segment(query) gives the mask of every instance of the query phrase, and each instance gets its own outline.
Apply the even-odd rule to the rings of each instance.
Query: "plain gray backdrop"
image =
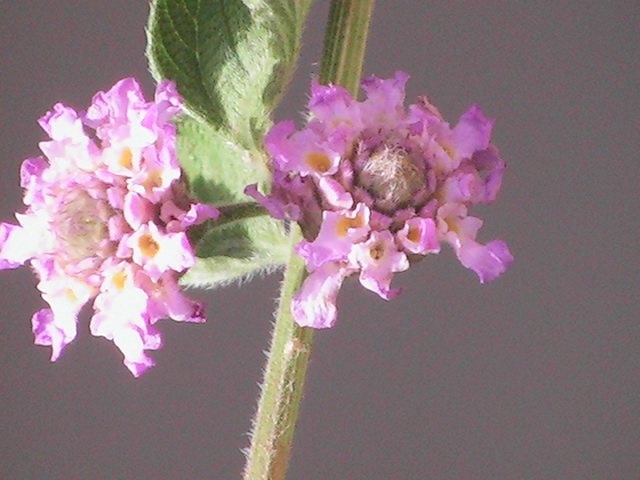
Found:
[[[480,104],[488,116],[497,119],[493,139],[508,164],[500,196],[493,206],[481,209],[481,240],[505,239],[517,259],[498,281],[480,286],[474,273],[461,267],[449,249],[396,276],[394,283],[405,290],[400,297],[388,303],[350,281],[339,296],[340,319],[335,328],[317,333],[290,471],[290,479],[498,480],[529,479],[640,479],[640,348],[638,243],[640,94],[640,2],[562,2],[378,0],[363,74],[390,77],[398,68],[411,74],[406,102],[427,94],[452,124],[473,103]],[[139,379],[132,379],[113,343],[89,335],[85,311],[77,339],[56,363],[49,363],[50,348],[34,346],[29,317],[43,305],[29,269],[0,272],[0,480],[140,479],[240,479],[250,421],[255,404],[279,281],[279,274],[243,286],[190,294],[207,300],[209,321],[202,326],[161,322],[166,346],[154,355],[158,364]],[[21,160],[39,154],[37,143],[46,138],[35,121],[58,101],[84,110],[93,95],[126,75],[139,78],[150,96],[154,90],[144,57],[147,2],[140,0],[0,1],[0,6],[1,221],[14,221],[13,211],[23,211],[18,176]],[[318,0],[311,12],[299,70],[275,119],[301,118],[312,74],[317,74],[329,1]]]

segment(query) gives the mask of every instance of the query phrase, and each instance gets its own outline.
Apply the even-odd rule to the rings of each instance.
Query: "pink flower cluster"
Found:
[[[475,240],[482,223],[480,219],[468,215],[469,208],[476,204],[493,202],[499,189],[505,164],[489,141],[494,120],[488,120],[477,105],[468,110],[453,129],[444,121],[436,108],[423,98],[406,110],[403,104],[408,75],[399,71],[393,79],[383,80],[372,77],[361,82],[368,98],[359,103],[342,87],[313,84],[309,106],[310,119],[304,129],[297,132],[293,122],[287,121],[275,125],[264,142],[273,159],[274,174],[271,192],[266,196],[258,192],[255,185],[245,191],[265,206],[276,219],[290,218],[301,226],[305,239],[297,245],[297,252],[305,261],[309,275],[292,301],[293,315],[299,325],[319,328],[332,327],[337,319],[336,296],[345,278],[358,272],[361,285],[387,300],[401,293],[390,286],[393,274],[408,269],[411,263],[440,250],[441,241],[451,245],[462,265],[475,271],[481,282],[494,280],[511,264],[513,258],[504,242],[496,239],[483,246]]]
[[[59,103],[38,122],[51,139],[39,144],[44,156],[25,160],[20,171],[27,212],[16,215],[19,225],[0,223],[0,269],[13,268],[29,262],[39,278],[38,288],[49,307],[34,313],[32,324],[36,344],[52,347],[52,362],[76,336],[78,312],[92,298],[94,310],[90,325],[92,334],[112,340],[123,353],[125,364],[136,378],[155,363],[144,351],[161,348],[162,339],[154,324],[166,316],[178,321],[204,322],[203,305],[183,297],[177,283],[180,273],[194,264],[195,256],[186,233],[187,227],[218,216],[217,209],[192,202],[187,194],[176,156],[176,130],[169,120],[181,110],[182,101],[171,82],[164,82],[159,85],[153,102],[146,102],[136,80],[129,78],[118,82],[109,91],[96,94],[88,111],[81,114]]]

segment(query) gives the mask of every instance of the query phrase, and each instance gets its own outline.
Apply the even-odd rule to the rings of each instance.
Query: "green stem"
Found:
[[[294,251],[294,247],[303,238],[297,225],[293,225],[291,231],[291,255],[285,273],[258,409],[253,424],[253,428],[243,480],[285,480],[294,432],[303,391],[308,362],[313,341],[313,329],[297,327],[291,312],[291,299],[306,277],[305,263]],[[320,79],[321,83],[332,83],[345,87],[355,96],[358,89],[369,26],[374,0],[333,0],[325,40]]]
[[[327,29],[325,36],[323,56],[320,77],[320,83],[325,84],[331,83],[345,87],[355,98],[358,92],[370,22],[374,4],[374,0],[334,0],[331,4]]]
[[[313,329],[297,327],[291,313],[291,299],[305,278],[305,267],[302,258],[293,252],[293,247],[303,238],[296,224],[291,231],[291,256],[285,272],[277,314],[261,397],[252,435],[252,443],[244,476],[245,480],[279,480],[285,478],[294,430],[301,398],[308,361],[313,339]]]

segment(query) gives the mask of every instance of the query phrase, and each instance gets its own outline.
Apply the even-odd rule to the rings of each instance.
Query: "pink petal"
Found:
[[[54,315],[52,309],[42,309],[34,314],[32,318],[32,330],[35,336],[34,344],[44,346],[52,346],[51,361],[56,361],[59,357],[66,346],[75,338],[76,334],[75,328],[71,329],[68,325],[62,326],[57,323]]]
[[[510,266],[514,259],[509,250],[505,242],[498,240],[494,240],[486,245],[482,245],[472,240],[466,240],[457,251],[457,255],[462,265],[475,271],[482,283],[494,280]]]
[[[433,219],[427,218],[415,217],[405,222],[404,226],[396,235],[401,245],[409,252],[422,255],[429,253],[438,253],[440,249],[435,223]]]
[[[368,241],[355,245],[350,258],[353,263],[357,263],[361,267],[360,282],[363,286],[386,300],[390,300],[399,294],[402,290],[389,288],[394,273],[409,269],[409,262],[405,254],[399,250],[395,244],[393,235],[387,230],[381,232],[373,231]]]
[[[337,319],[336,298],[343,281],[353,270],[340,263],[326,263],[309,275],[298,292],[294,296],[292,302],[292,314],[297,324],[302,327],[323,328],[333,327]]]

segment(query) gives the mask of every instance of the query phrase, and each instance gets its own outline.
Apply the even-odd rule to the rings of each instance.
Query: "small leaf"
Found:
[[[301,33],[312,0],[153,0],[148,27],[148,41],[147,54],[155,80],[170,79],[175,81],[190,113],[208,123],[216,129],[230,134],[237,144],[250,148],[260,145],[270,122],[269,118],[292,74],[298,57]]]
[[[232,282],[247,280],[256,275],[267,274],[276,270],[285,265],[290,254],[290,247],[288,239],[278,222],[268,217],[261,217],[247,220],[230,227],[212,230],[200,242],[197,249],[197,263],[181,279],[180,283],[185,286],[202,287],[209,288],[223,286]]]
[[[191,191],[198,201],[220,208],[224,215],[209,231],[199,236],[196,246],[197,263],[181,280],[182,284],[190,286],[217,286],[245,278],[260,272],[267,273],[286,263],[289,253],[287,236],[281,222],[266,215],[257,216],[257,210],[243,207],[252,200],[242,192],[247,184],[267,182],[269,176],[263,151],[249,151],[241,148],[225,135],[191,117],[185,116],[178,120],[178,158],[188,180]]]

